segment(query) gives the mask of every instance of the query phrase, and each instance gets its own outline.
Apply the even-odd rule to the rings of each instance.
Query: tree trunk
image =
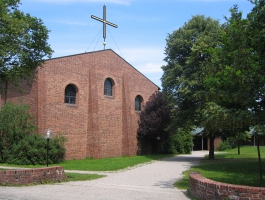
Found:
[[[240,140],[238,138],[237,142],[238,150],[238,155],[240,155]]]
[[[210,137],[210,145],[209,154],[209,158],[210,160],[214,159],[214,143],[215,137]]]
[[[262,187],[262,166],[261,161],[260,150],[259,137],[258,138],[257,143],[258,157],[259,163],[259,167],[260,181],[260,187]]]

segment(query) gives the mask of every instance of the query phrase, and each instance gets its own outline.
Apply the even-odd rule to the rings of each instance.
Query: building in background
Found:
[[[97,158],[130,155],[136,155],[138,149],[137,142],[137,132],[139,115],[144,104],[153,93],[159,90],[157,86],[112,50],[104,50],[100,51],[92,52],[46,60],[42,68],[39,68],[36,81],[31,80],[31,84],[23,83],[21,88],[24,90],[20,93],[18,88],[9,88],[7,95],[7,101],[14,101],[29,104],[34,115],[38,126],[38,131],[41,135],[48,128],[52,130],[55,135],[61,133],[67,138],[66,145],[66,159],[79,159],[89,157]]]

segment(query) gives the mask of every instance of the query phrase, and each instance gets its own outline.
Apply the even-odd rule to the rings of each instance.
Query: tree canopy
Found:
[[[173,104],[176,111],[172,112],[173,123],[170,125],[172,126],[191,130],[195,126],[201,126],[202,124],[201,110],[205,107],[207,100],[207,90],[204,85],[202,77],[204,73],[202,68],[209,62],[211,62],[211,55],[209,51],[210,48],[214,48],[220,45],[221,37],[221,26],[218,21],[201,15],[191,17],[193,18],[183,25],[184,26],[168,35],[165,53],[166,55],[165,60],[168,64],[162,67],[164,73],[162,77],[162,85],[169,101]],[[209,137],[212,132],[207,132]],[[212,135],[213,139],[216,135]]]
[[[1,93],[5,94],[8,82],[12,82],[13,84],[17,84],[19,79],[24,79],[31,76],[35,73],[34,69],[39,66],[44,62],[43,58],[50,58],[53,51],[52,50],[47,42],[49,32],[43,24],[42,20],[32,16],[24,13],[18,9],[20,2],[19,0],[1,0],[0,3],[0,71]]]
[[[238,138],[252,127],[264,125],[265,114],[264,110],[265,100],[264,96],[265,92],[264,60],[265,52],[264,42],[265,14],[265,0],[250,0],[255,6],[249,14],[244,20],[241,13],[236,5],[230,10],[231,16],[226,18],[226,22],[220,26],[219,21],[201,16],[195,16],[182,27],[170,34],[167,39],[166,54],[165,60],[168,64],[162,67],[164,73],[162,79],[162,85],[168,97],[177,111],[175,116],[173,125],[179,127],[192,127],[192,125],[198,126],[204,128],[204,134],[210,138],[210,151],[209,158],[214,158],[212,150],[213,146],[213,139],[218,136],[234,137]]]

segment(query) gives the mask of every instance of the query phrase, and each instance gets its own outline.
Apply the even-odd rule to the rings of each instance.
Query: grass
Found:
[[[66,170],[74,170],[95,171],[114,171],[123,169],[134,166],[140,164],[150,162],[153,160],[158,160],[163,158],[166,157],[173,156],[171,155],[148,155],[144,156],[133,156],[129,157],[127,156],[121,157],[105,158],[97,159],[89,158],[78,160],[68,160],[58,164],[53,164],[48,166],[61,166]],[[2,163],[0,163],[1,166],[10,166],[14,167],[31,168],[36,168],[45,167],[42,165],[17,165]]]
[[[64,169],[72,170],[73,169],[78,170],[99,171],[114,171],[123,169],[134,166],[136,165],[145,163],[150,162],[153,160],[158,160],[169,156],[167,155],[150,155],[146,156],[138,156],[126,157],[128,156],[120,157],[109,158],[95,159],[89,158],[82,160],[73,160],[65,161],[59,164],[64,167]]]
[[[100,178],[105,177],[105,175],[91,174],[86,174],[70,173],[66,172],[65,175],[66,173],[67,180],[66,180],[67,182],[74,181],[84,181],[96,179]]]
[[[208,160],[208,155],[201,161],[200,165],[191,167],[188,171],[183,172],[184,176],[181,180],[176,182],[175,186],[182,189],[187,189],[189,186],[189,172],[193,171],[201,173],[204,177],[220,182],[241,185],[255,186],[258,187],[260,186],[259,175],[259,167],[257,149],[256,147],[241,147],[241,153],[239,156],[236,149],[229,150],[223,153],[219,153],[215,154],[215,160]],[[265,147],[261,147],[261,157],[265,156]],[[265,159],[262,158],[262,163],[263,169],[265,166]],[[262,187],[265,187],[265,183],[263,183]],[[265,175],[263,175],[264,180]]]
[[[136,165],[145,163],[150,162],[153,160],[159,160],[166,157],[173,156],[171,155],[148,155],[146,156],[136,156],[128,157],[126,156],[122,157],[106,158],[96,159],[90,158],[78,160],[70,160],[62,162],[62,163],[50,165],[48,166],[61,166],[66,170],[72,170],[95,171],[112,171],[119,170],[134,166]],[[104,175],[92,174],[85,174],[65,172],[65,173],[67,177],[67,181],[85,181],[105,177]],[[17,165],[2,163],[0,163],[1,166],[17,167],[26,168],[38,168],[45,167],[47,166],[39,165]],[[5,169],[1,169],[0,167],[0,170],[7,170]]]

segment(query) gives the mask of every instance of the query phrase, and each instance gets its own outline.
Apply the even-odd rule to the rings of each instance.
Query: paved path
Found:
[[[205,151],[196,151],[189,155],[180,155],[175,157],[153,162],[148,164],[136,167],[125,171],[108,173],[100,172],[96,172],[99,174],[106,174],[107,177],[90,181],[83,181],[62,183],[53,185],[41,185],[25,187],[0,187],[0,200],[78,200],[154,200],[183,200],[190,199],[185,196],[185,191],[177,189],[173,185],[174,182],[182,177],[182,172],[188,169],[192,165],[197,164],[200,159],[208,152]]]

